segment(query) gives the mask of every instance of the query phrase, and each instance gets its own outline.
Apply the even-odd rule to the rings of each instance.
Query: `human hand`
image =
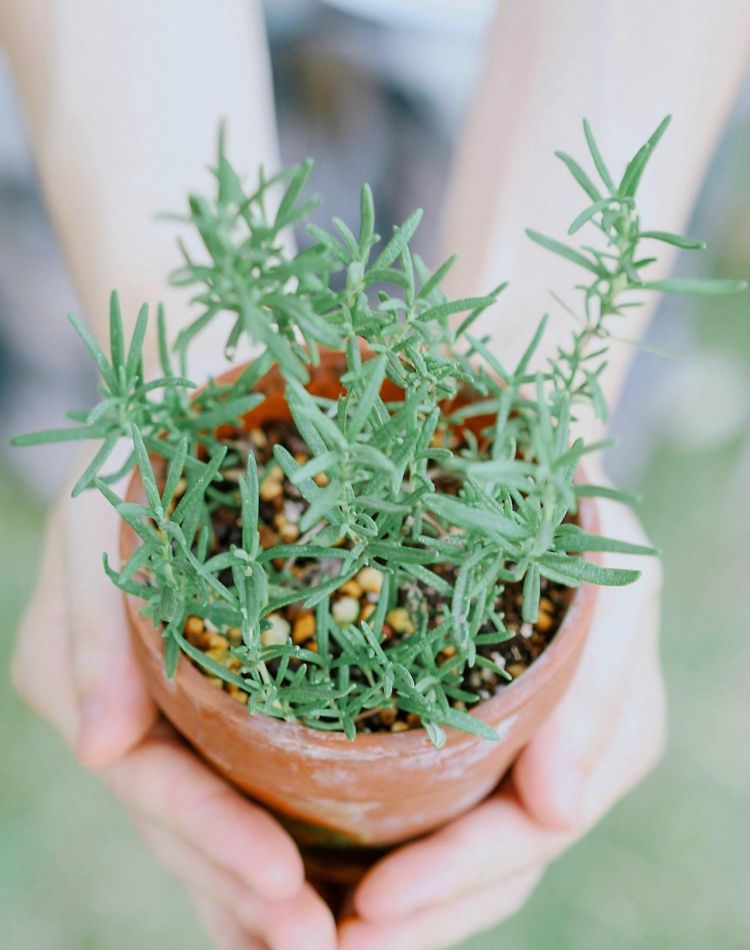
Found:
[[[341,950],[438,950],[507,919],[525,904],[550,862],[590,829],[624,795],[637,784],[659,759],[665,742],[665,700],[658,653],[659,600],[662,577],[658,560],[646,557],[639,565],[644,574],[631,588],[600,588],[598,605],[587,644],[574,680],[562,701],[517,760],[510,775],[495,794],[467,814],[427,838],[395,850],[371,869],[353,894],[353,911],[340,926]],[[644,544],[644,532],[631,512],[615,503],[602,503],[602,534]],[[621,563],[614,556],[606,555],[606,563]]]
[[[291,839],[264,810],[253,805],[210,770],[160,717],[146,690],[130,644],[121,596],[101,570],[101,551],[117,551],[118,518],[106,502],[91,491],[73,501],[61,498],[50,516],[38,584],[21,627],[12,670],[15,687],[32,708],[59,731],[82,763],[98,772],[109,789],[124,803],[153,853],[183,883],[215,945],[230,950],[268,946],[275,950],[295,950],[300,947],[328,950],[336,945],[335,928],[329,909],[305,881],[301,859]]]

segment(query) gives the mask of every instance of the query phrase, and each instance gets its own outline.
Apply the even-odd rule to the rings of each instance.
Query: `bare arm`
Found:
[[[157,211],[182,211],[187,190],[207,184],[200,173],[214,153],[220,119],[227,121],[231,152],[240,169],[254,175],[260,163],[275,168],[278,158],[267,45],[259,4],[251,0],[130,0],[126,2],[94,3],[89,0],[4,0],[0,13],[0,32],[12,65],[28,121],[46,200],[88,316],[100,336],[104,331],[110,289],[119,288],[125,318],[132,321],[141,302],[166,301],[173,321],[185,310],[184,298],[166,288],[166,275],[179,263],[173,225],[155,220]],[[219,340],[207,347],[195,374],[216,363]]]
[[[446,220],[446,244],[461,252],[449,292],[471,296],[509,276],[512,285],[482,325],[497,352],[512,362],[526,344],[549,301],[548,287],[563,291],[579,278],[572,266],[544,252],[525,237],[523,228],[530,225],[560,238],[587,200],[552,154],[556,148],[582,155],[581,115],[589,117],[607,155],[629,158],[667,112],[676,119],[656,154],[643,188],[642,207],[647,226],[679,230],[684,224],[743,70],[748,37],[747,5],[741,2],[565,0],[501,0],[485,73],[459,157]],[[601,595],[575,683],[514,764],[512,778],[473,811],[430,836],[395,850],[374,866],[359,885],[352,901],[355,912],[343,925],[341,950],[373,946],[443,947],[515,914],[532,892],[554,854],[581,836],[658,761],[664,742],[664,696],[657,647],[660,576],[658,561],[644,558],[642,579],[627,590],[609,589]],[[623,506],[603,504],[603,534],[645,540],[641,529]],[[545,341],[549,353],[556,339],[566,339],[571,326],[562,314]],[[613,354],[620,380],[626,367],[627,350],[619,346]],[[646,315],[629,332],[636,337]],[[611,396],[619,388],[609,374]]]
[[[569,288],[580,280],[575,266],[554,257],[525,238],[524,227],[534,227],[560,239],[588,200],[553,154],[559,148],[583,160],[587,154],[580,119],[589,118],[606,158],[624,164],[668,112],[675,119],[656,152],[638,194],[645,227],[677,231],[684,229],[709,161],[746,68],[750,46],[750,18],[745,0],[708,4],[700,0],[605,2],[601,0],[533,0],[527,3],[501,2],[488,46],[486,65],[458,157],[445,220],[446,245],[461,252],[448,287],[459,296],[470,295],[509,278],[510,285],[497,307],[487,314],[480,330],[492,334],[494,349],[512,363],[525,348],[543,312],[554,309],[545,342],[546,353],[569,336],[571,322],[547,294],[551,288],[570,301],[580,302]],[[615,345],[605,381],[610,399],[617,398],[633,348]],[[622,334],[637,339],[648,317],[648,307],[632,316]],[[674,259],[664,246],[660,265],[663,277]]]
[[[232,152],[252,175],[260,162],[276,165],[276,146],[265,39],[257,4],[241,0],[1,0],[0,25],[25,106],[45,194],[76,283],[95,329],[104,336],[109,288],[120,288],[126,320],[132,321],[141,302],[166,299],[165,276],[177,262],[173,227],[153,221],[154,210],[182,208],[186,188],[203,185],[196,173],[212,155],[219,117],[228,119]],[[82,762],[96,770],[128,810],[152,852],[184,885],[215,946],[301,946],[329,950],[335,946],[335,925],[329,909],[304,880],[303,865],[294,843],[266,812],[252,805],[204,766],[162,722],[145,686],[130,643],[121,601],[101,571],[100,550],[116,548],[117,524],[112,511],[92,493],[72,503],[62,498],[50,517],[39,585],[21,632],[13,666],[14,683],[30,705],[60,731]],[[207,341],[193,375],[216,367],[220,347]],[[172,293],[169,313],[179,322],[185,303]],[[50,660],[43,671],[40,656]]]

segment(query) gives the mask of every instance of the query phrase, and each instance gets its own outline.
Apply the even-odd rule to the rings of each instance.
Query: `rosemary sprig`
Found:
[[[577,329],[542,369],[533,365],[548,320],[544,317],[517,366],[507,368],[472,330],[478,315],[494,304],[504,284],[485,296],[449,301],[440,289],[453,258],[431,272],[409,247],[422,215],[416,211],[383,243],[376,232],[371,189],[363,187],[358,231],[335,219],[331,233],[308,224],[312,244],[293,254],[283,239],[286,228],[302,224],[317,200],[303,197],[311,162],[283,171],[246,192],[219,142],[213,196],[191,195],[186,220],[200,235],[205,254],[199,261],[186,253],[173,282],[195,288],[196,317],[169,348],[164,312],[158,314],[161,377],[144,381],[142,351],[148,315],[143,307],[127,347],[116,294],[111,298],[109,358],[77,320],[72,321],[101,373],[101,401],[90,413],[72,414],[73,428],[21,437],[16,444],[75,439],[98,439],[102,445],[73,490],[97,487],[137,535],[141,545],[118,573],[104,560],[107,573],[120,588],[139,597],[166,641],[167,673],[173,676],[180,653],[248,694],[248,710],[354,736],[357,725],[373,711],[393,706],[418,715],[436,746],[450,727],[493,737],[492,729],[453,704],[477,701],[461,685],[467,669],[494,665],[476,647],[509,638],[498,604],[506,584],[522,585],[522,619],[532,624],[538,615],[542,579],[572,587],[584,582],[619,585],[635,581],[638,571],[603,567],[579,556],[597,550],[649,555],[651,549],[585,533],[574,521],[578,498],[598,495],[631,501],[623,492],[573,482],[582,456],[603,447],[570,435],[576,407],[588,402],[603,420],[608,412],[601,386],[614,326],[633,307],[632,292],[733,293],[746,288],[743,281],[648,280],[644,241],[698,250],[702,243],[641,226],[636,200],[639,181],[670,119],[664,120],[615,181],[586,122],[584,133],[598,182],[571,156],[557,153],[590,201],[570,226],[570,236],[587,226],[599,231],[600,245],[575,247],[530,230],[532,240],[580,267],[585,277]],[[246,442],[221,432],[262,401],[255,384],[274,365],[280,370],[293,423],[309,449],[301,464],[280,444],[273,460],[302,497],[301,538],[263,550],[259,543],[259,482],[265,478]],[[244,336],[260,353],[230,386],[210,382],[191,400],[184,372],[190,347],[221,312],[234,315],[225,350],[230,358]],[[378,569],[383,579],[377,607],[367,621],[336,622],[331,595],[366,566]],[[315,612],[317,653],[288,641],[264,646],[276,612],[299,600]],[[182,632],[189,616],[202,617],[218,629],[240,629],[231,670],[192,645]],[[335,401],[315,396],[305,388],[322,346],[344,354],[343,395]],[[222,550],[211,517],[218,507],[235,508],[242,542]],[[138,504],[121,501],[110,484],[137,466],[146,497]],[[336,565],[303,591],[296,587],[291,567],[301,559]],[[389,642],[383,634],[388,611],[407,604],[408,634]],[[130,440],[131,451],[120,471],[103,474],[108,457],[121,437]],[[404,398],[389,403],[382,397],[386,381],[401,389]],[[445,605],[436,619],[429,592]],[[450,647],[451,663],[438,662]]]

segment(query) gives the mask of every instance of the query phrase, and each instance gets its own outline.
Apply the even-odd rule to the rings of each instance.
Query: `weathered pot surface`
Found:
[[[125,600],[135,650],[154,699],[169,721],[225,779],[284,817],[292,833],[303,843],[327,846],[387,846],[431,830],[475,805],[491,791],[560,699],[571,681],[590,627],[597,588],[584,584],[576,591],[558,632],[542,655],[519,678],[473,709],[473,714],[495,727],[500,738],[494,742],[449,728],[444,748],[434,749],[423,730],[358,734],[353,742],[340,733],[326,732],[256,714],[252,715],[227,694],[217,689],[182,655],[174,679],[168,680],[164,671],[162,638],[140,611],[141,601],[127,594]],[[246,424],[253,428],[272,418],[288,418],[277,374],[271,373],[258,386],[271,397],[247,416]],[[315,391],[328,393],[338,386],[338,354],[325,354],[312,382]],[[579,518],[585,531],[596,533],[598,520],[593,502],[583,499]],[[121,554],[126,559],[138,544],[132,529],[122,525]],[[129,488],[128,497],[135,500],[143,491],[137,473]],[[240,371],[234,370],[219,381],[227,382]]]

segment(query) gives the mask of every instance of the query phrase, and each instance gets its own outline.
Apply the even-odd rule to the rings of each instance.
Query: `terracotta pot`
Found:
[[[278,814],[302,844],[330,847],[383,847],[429,831],[472,807],[494,789],[510,765],[562,696],[572,677],[590,626],[597,589],[583,584],[576,592],[562,624],[551,644],[530,668],[493,698],[477,705],[472,713],[497,729],[499,740],[494,742],[450,729],[443,749],[433,748],[422,729],[400,733],[360,734],[351,742],[343,734],[327,732],[258,715],[252,716],[228,694],[218,690],[182,655],[172,681],[164,674],[162,638],[141,613],[138,599],[126,595],[127,612],[136,652],[155,701],[174,726],[217,771],[239,788]],[[278,374],[273,372],[258,387],[269,396],[244,422],[253,428],[272,418],[289,418]],[[334,395],[340,387],[341,356],[327,353],[310,386],[318,394]],[[598,531],[595,505],[584,499],[580,510],[581,526],[588,532]],[[126,559],[138,544],[132,530],[123,524],[120,551]],[[127,496],[133,501],[143,494],[140,477],[134,476]],[[227,382],[239,369],[221,379]]]

